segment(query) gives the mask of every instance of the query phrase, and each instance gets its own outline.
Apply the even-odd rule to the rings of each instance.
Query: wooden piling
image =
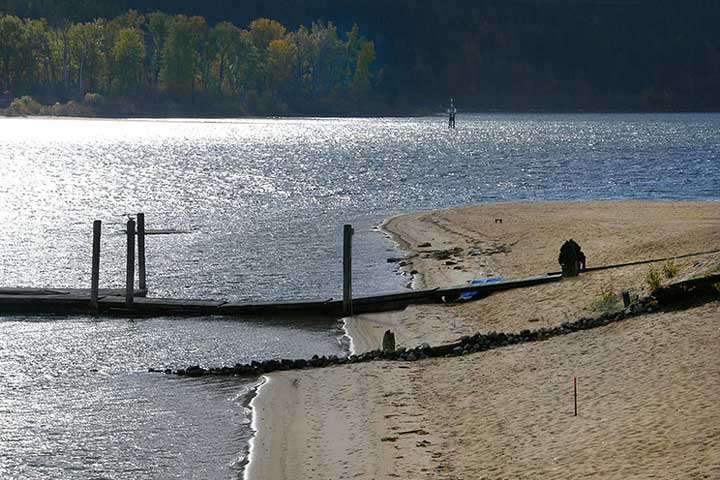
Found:
[[[145,245],[145,224],[144,213],[137,213],[137,243],[139,286],[139,290],[147,290],[146,279],[146,268]]]
[[[351,225],[348,224],[344,225],[343,238],[343,314],[346,316],[353,316],[352,299],[352,238],[354,231]]]
[[[631,301],[630,295],[628,291],[622,291],[622,297],[624,308],[630,307]]]
[[[577,379],[578,378],[574,377],[574,416],[577,416]]]
[[[99,277],[101,234],[101,220],[95,220],[93,224],[93,234],[92,257],[91,288],[91,304],[93,308],[97,310],[98,306]]]
[[[134,278],[135,256],[135,221],[131,219],[127,223],[127,249],[126,284],[126,295],[125,304],[128,309],[133,308],[134,298]]]

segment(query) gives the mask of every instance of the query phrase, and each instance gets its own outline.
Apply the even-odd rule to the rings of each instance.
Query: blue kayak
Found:
[[[487,277],[489,278],[474,279],[470,281],[470,285],[480,285],[484,284],[493,283],[506,280],[502,277]],[[473,298],[478,292],[466,292],[461,294],[459,298],[462,300],[468,300]]]

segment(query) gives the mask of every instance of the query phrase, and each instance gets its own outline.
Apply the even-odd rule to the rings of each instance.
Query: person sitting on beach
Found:
[[[576,276],[578,272],[585,269],[586,258],[579,245],[572,238],[562,245],[558,259],[562,269],[563,276]]]
[[[586,257],[578,243],[571,239],[570,238],[569,242],[573,247],[575,251],[576,257],[579,264],[579,270],[585,270],[586,266]]]

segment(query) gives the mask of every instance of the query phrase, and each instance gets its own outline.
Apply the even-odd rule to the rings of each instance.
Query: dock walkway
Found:
[[[236,317],[289,316],[321,316],[341,318],[355,314],[401,310],[412,304],[447,303],[465,300],[463,294],[474,293],[473,299],[483,298],[493,292],[537,285],[562,280],[561,271],[520,278],[474,284],[355,297],[352,293],[352,238],[354,231],[351,225],[343,225],[343,298],[310,299],[254,303],[241,303],[210,299],[147,298],[145,247],[145,235],[151,232],[158,234],[182,233],[177,229],[146,230],[144,212],[136,213],[137,223],[132,218],[128,219],[125,232],[127,236],[126,269],[126,287],[121,289],[99,289],[101,230],[102,221],[94,220],[93,228],[91,289],[55,288],[0,288],[0,314],[52,314],[69,315],[74,314],[136,316],[219,316]],[[662,261],[668,259],[653,259],[587,268],[584,272]],[[682,258],[720,252],[715,250],[671,257]],[[136,243],[139,291],[135,289],[135,275]]]
[[[100,289],[97,308],[93,307],[89,290],[57,288],[34,289],[30,288],[0,288],[0,314],[76,314],[142,316],[212,316],[251,317],[273,315],[316,315],[342,318],[343,314],[343,300],[335,298],[253,303],[237,303],[220,300],[198,299],[148,298],[145,290],[136,290],[132,308],[127,307],[124,289]],[[476,285],[467,285],[356,297],[352,298],[353,314],[401,310],[412,304],[442,303],[457,300],[463,293],[476,292],[475,298],[481,298],[493,292],[558,281],[562,278],[560,274],[553,273]]]

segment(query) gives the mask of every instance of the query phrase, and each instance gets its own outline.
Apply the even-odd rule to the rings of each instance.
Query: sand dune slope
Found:
[[[648,315],[598,329],[536,343],[500,349],[466,357],[432,361],[417,379],[420,405],[434,413],[429,430],[442,437],[441,479],[498,478],[557,479],[586,478],[618,479],[645,478],[679,479],[720,478],[720,302],[686,311]],[[572,376],[578,376],[579,416],[573,417]]]

